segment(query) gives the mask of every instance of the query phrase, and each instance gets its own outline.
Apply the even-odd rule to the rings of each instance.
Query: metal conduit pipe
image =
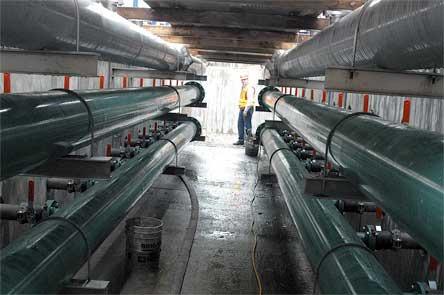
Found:
[[[2,283],[0,287],[0,294],[34,294],[39,293],[54,294],[71,278],[87,259],[87,251],[86,244],[77,230],[67,222],[49,219],[37,225],[2,250],[0,258]],[[84,193],[79,195],[70,205],[57,211],[53,216],[66,219],[78,225],[85,234],[91,251],[97,248],[100,244],[150,187],[155,180],[176,157],[174,145],[165,139],[155,143],[132,159],[128,160],[120,167],[114,171],[110,180],[101,181]],[[163,138],[173,141],[179,151],[198,134],[199,127],[197,121],[187,121],[180,125]]]
[[[47,160],[66,155],[75,149],[91,143],[88,112],[84,104],[74,95],[59,91],[48,92],[5,94],[0,94],[0,117],[1,171],[0,179],[4,179],[30,170],[42,164]],[[77,92],[86,102],[91,111],[94,125],[94,138],[98,139],[106,137],[114,133],[169,112],[181,106],[185,106],[202,100],[205,94],[201,84],[190,82],[184,86],[170,87],[153,87],[126,89],[86,90]]]
[[[418,250],[423,248],[408,234],[400,231],[396,229],[389,231],[377,231],[374,226],[370,225],[363,227],[366,231],[357,233],[358,237],[372,250],[394,249],[394,250],[401,249],[414,249]]]
[[[406,231],[437,259],[443,262],[444,202],[444,169],[443,165],[444,151],[444,135],[434,132],[416,129],[369,115],[362,115],[350,118],[340,124],[333,133],[330,149],[329,159],[336,161],[342,168],[344,175],[351,181],[355,183],[362,193],[381,207]],[[286,123],[293,128],[318,151],[325,151],[328,136],[337,123],[352,113],[343,110],[312,102],[290,95],[284,95],[275,88],[267,87],[259,95],[260,104],[270,110],[275,109],[277,115]]]
[[[348,212],[358,213],[361,214],[365,212],[376,212],[377,207],[374,203],[350,200],[338,200],[334,203],[337,208],[341,213]]]
[[[181,71],[187,70],[190,65],[199,61],[193,60],[185,47],[171,44],[152,34],[92,0],[81,0],[59,1],[50,0],[30,1],[0,0],[0,25],[1,45],[31,50],[44,50],[77,51],[100,53],[103,59],[125,64],[147,67],[160,70]]]
[[[276,175],[280,188],[309,260],[314,269],[318,266],[325,256],[325,259],[318,270],[318,284],[322,293],[335,294],[401,294],[401,291],[372,254],[362,248],[354,247],[347,247],[339,248],[334,252],[327,254],[334,247],[348,243],[358,244],[365,247],[351,227],[335,207],[333,200],[321,200],[303,194],[304,177],[308,172],[282,139],[276,130],[266,127],[261,133],[260,138],[266,152],[269,156],[273,155],[271,165]]]
[[[19,211],[21,207],[20,205],[12,204],[5,204],[1,203],[0,206],[0,219],[3,220],[17,220],[18,211]]]
[[[444,0],[372,0],[362,6],[300,45],[282,53],[276,53],[268,66],[271,73],[277,77],[292,78],[316,76],[323,76],[327,67],[338,66],[353,66],[355,34],[359,25],[356,42],[355,67],[377,68],[393,70],[423,69],[443,66],[444,37],[444,27],[441,22],[444,17]]]

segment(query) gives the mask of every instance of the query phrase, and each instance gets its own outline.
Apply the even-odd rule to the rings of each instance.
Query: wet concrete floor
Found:
[[[304,294],[311,293],[312,279],[312,271],[300,244],[277,185],[271,186],[259,181],[255,190],[256,198],[252,209],[253,192],[257,179],[257,159],[246,156],[243,148],[222,144],[202,143],[196,142],[188,145],[179,157],[179,163],[187,169],[186,174],[197,194],[199,202],[199,221],[182,286],[176,284],[182,280],[180,270],[176,269],[179,249],[181,248],[191,209],[188,195],[183,185],[176,176],[162,175],[130,215],[135,216],[151,216],[163,219],[164,229],[159,270],[155,272],[142,269],[132,269],[121,289],[122,294],[169,294],[179,291],[183,294],[257,294],[258,290],[251,260],[254,237],[251,228],[253,217],[255,221],[254,227],[258,237],[257,244],[256,264],[262,281],[264,294]],[[122,231],[116,240],[119,247],[114,247],[115,256],[104,260],[122,258],[124,254]],[[259,171],[267,171],[266,160],[262,160]],[[107,267],[102,267],[102,271],[106,272]]]

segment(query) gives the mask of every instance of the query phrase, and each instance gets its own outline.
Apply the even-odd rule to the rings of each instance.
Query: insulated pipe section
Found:
[[[66,219],[79,226],[86,236],[91,251],[95,250],[126,215],[150,187],[155,180],[176,157],[175,145],[179,153],[187,143],[197,136],[199,128],[194,121],[188,121],[181,124],[164,137],[166,140],[158,141],[146,149],[142,149],[140,154],[126,162],[120,167],[114,171],[110,180],[99,182],[87,191],[79,195],[72,203],[58,211],[53,216]],[[77,230],[70,224],[61,220],[51,218],[35,226],[1,251],[0,268],[2,283],[0,288],[0,294],[34,294],[38,293],[53,294],[58,292],[64,283],[72,277],[87,259],[87,250],[85,242]]]
[[[170,87],[156,87],[125,89],[89,90],[77,92],[85,101],[92,113],[91,119],[84,104],[74,95],[59,91],[33,93],[5,94],[0,94],[0,118],[1,170],[0,180],[22,173],[25,173],[51,159],[66,155],[75,149],[91,143],[90,118],[94,126],[94,138],[99,139],[147,120],[155,118],[179,107],[202,101],[205,95],[204,90],[200,84],[191,81],[184,86]]]
[[[333,134],[330,149],[329,159],[336,161],[343,169],[344,175],[351,181],[355,183],[362,193],[381,207],[405,230],[428,251],[439,260],[443,262],[444,202],[444,179],[443,174],[444,136],[439,133],[416,129],[400,124],[387,121],[374,116],[363,115],[346,119],[338,126]],[[272,87],[267,87],[259,95],[260,104],[270,110],[275,109],[278,116],[286,123],[293,128],[318,151],[325,151],[327,138],[336,124],[351,113],[288,95],[284,95]]]
[[[359,25],[356,42],[355,66],[363,68],[378,68],[398,71],[412,69],[439,68],[443,66],[444,36],[442,21],[444,17],[444,0],[372,0],[354,11],[300,45],[282,53],[276,53],[269,65],[270,70],[275,77],[294,78],[324,75],[326,68],[334,66],[352,66],[353,62],[355,39],[355,34]]]
[[[266,127],[261,134],[261,141],[268,156],[272,156],[271,165],[276,175],[280,188],[309,260],[315,271],[320,262],[325,258],[319,269],[318,284],[322,293],[335,294],[401,294],[400,290],[371,253],[362,248],[354,247],[341,247],[327,255],[327,253],[335,247],[348,243],[358,244],[365,247],[351,227],[338,211],[331,200],[321,200],[303,194],[304,177],[308,172],[282,139],[277,131]]]
[[[193,61],[186,48],[168,43],[159,38],[104,7],[100,4],[90,0],[74,0],[58,1],[50,0],[28,1],[0,0],[0,25],[1,45],[31,50],[48,50],[93,52],[101,54],[102,58],[118,63],[140,66],[169,71],[186,70]]]

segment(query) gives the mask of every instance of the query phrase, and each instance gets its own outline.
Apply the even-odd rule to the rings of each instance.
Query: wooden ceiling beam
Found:
[[[261,48],[253,49],[249,48],[231,47],[206,46],[198,46],[186,45],[186,47],[190,50],[208,50],[220,52],[229,52],[238,53],[263,54],[271,55],[276,51],[275,49],[265,48]]]
[[[220,11],[246,11],[263,13],[265,11],[269,14],[281,14],[285,15],[291,12],[317,11],[330,10],[353,10],[361,6],[365,3],[365,0],[274,0],[270,1],[260,0],[245,0],[241,1],[235,0],[189,0],[185,1],[171,0],[145,0],[152,8],[165,7],[171,7]]]
[[[183,26],[174,26],[170,27],[164,26],[144,26],[145,29],[154,34],[162,38],[167,37],[192,37],[206,39],[235,40],[243,40],[266,41],[278,42],[301,43],[310,39],[311,35],[305,35],[289,32],[263,31],[259,30],[238,29],[228,28],[203,27]]]
[[[220,47],[220,48],[227,47],[244,49],[248,49],[253,51],[263,49],[272,50],[281,49],[285,50],[290,49],[298,45],[294,43],[284,42],[261,41],[251,40],[238,40],[234,39],[230,40],[216,39],[206,39],[190,37],[164,36],[163,35],[162,39],[168,42],[175,43],[183,44],[189,47],[195,48],[199,48]]]
[[[294,16],[296,17],[273,15],[231,12],[203,11],[186,10],[182,9],[158,8],[159,9],[144,8],[139,8],[119,7],[117,11],[120,15],[128,19],[143,20],[164,21],[173,24],[196,26],[231,28],[252,29],[258,30],[277,31],[296,32],[301,29],[306,29],[321,30],[329,25],[329,20],[312,17],[306,17]]]
[[[271,57],[266,55],[245,54],[233,53],[221,52],[205,51],[197,50],[192,53],[198,55],[199,55],[208,61],[228,62],[235,63],[260,64],[263,64],[268,61]]]

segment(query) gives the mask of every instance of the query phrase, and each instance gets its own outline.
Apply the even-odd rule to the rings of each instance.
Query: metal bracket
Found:
[[[60,158],[48,162],[26,173],[29,175],[36,175],[50,177],[67,178],[90,179],[108,179],[111,175],[112,157],[97,157],[87,158],[83,156],[68,156]]]
[[[80,76],[97,77],[98,59],[99,55],[94,53],[80,52],[71,52],[49,51],[42,50],[38,51],[33,51],[10,49],[0,49],[0,72],[23,73],[50,75],[59,75]]]
[[[355,186],[345,178],[341,177],[326,177],[320,176],[306,175],[305,178],[304,193],[310,195],[320,198],[328,198],[338,200],[350,200],[369,201]]]
[[[295,87],[312,89],[316,89],[323,90],[324,88],[324,81],[313,80],[307,79],[291,79],[273,78],[269,78],[271,79],[259,80],[258,81],[258,85],[272,86],[289,87]]]
[[[286,129],[290,129],[284,122],[276,120],[266,120],[265,122],[265,126],[271,128],[279,130]]]
[[[195,137],[192,141],[196,141],[205,142],[206,141],[206,137],[204,136],[199,136]]]
[[[327,68],[325,76],[325,89],[335,91],[342,91],[358,93],[362,93],[386,95],[401,96],[423,97],[438,98],[442,99],[444,96],[444,89],[442,86],[444,82],[444,75],[435,73],[403,72],[396,72],[381,70],[360,69],[343,67],[340,68],[336,67],[334,68]]]
[[[181,175],[179,176],[185,175],[185,167],[175,166],[166,166],[163,172],[164,175]]]
[[[60,294],[109,294],[110,283],[109,281],[93,280],[86,281],[84,280],[72,279],[69,284],[65,285]]]
[[[197,102],[193,103],[182,107],[200,108],[207,108],[207,103],[205,102]]]
[[[262,106],[256,106],[255,109],[255,111],[260,112],[271,112],[269,109]]]
[[[270,185],[272,184],[276,184],[278,183],[276,175],[271,173],[264,173],[260,175],[260,180],[265,183]]]
[[[189,118],[186,114],[176,113],[168,113],[154,119],[152,120],[159,121],[173,121],[171,122],[186,121],[188,117]]]
[[[119,68],[113,68],[112,73],[113,77],[122,77],[124,76],[132,78],[139,78],[156,79],[179,80],[207,81],[207,76],[197,75],[193,73],[185,72],[176,72],[153,70],[141,69]]]

